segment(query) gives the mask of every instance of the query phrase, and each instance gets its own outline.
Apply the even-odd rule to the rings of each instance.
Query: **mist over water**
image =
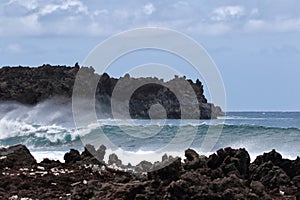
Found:
[[[223,130],[218,141],[211,152],[199,152],[207,155],[221,148],[229,146],[236,148],[245,147],[249,152],[253,160],[258,154],[275,149],[285,157],[290,158],[294,158],[300,155],[300,113],[294,112],[241,112],[227,113],[224,124],[217,120],[134,120],[133,124],[127,120],[99,119],[97,124],[92,124],[88,127],[81,127],[76,130],[73,120],[72,111],[72,105],[70,100],[62,98],[55,98],[40,103],[34,106],[28,106],[13,102],[0,102],[0,146],[8,146],[21,143],[27,145],[39,161],[44,157],[54,158],[62,160],[63,153],[72,148],[80,150],[84,149],[80,138],[93,137],[97,138],[97,134],[105,134],[107,138],[119,148],[116,152],[121,154],[119,157],[122,159],[122,153],[126,152],[137,153],[141,154],[141,158],[143,158],[143,152],[152,152],[165,146],[175,137],[178,132],[179,128],[185,133],[185,137],[180,138],[179,144],[189,139],[193,140],[191,147],[199,151],[201,150],[201,145],[209,127],[210,126],[223,126]],[[185,150],[179,148],[175,150],[177,154],[183,156]],[[192,131],[196,127],[197,132],[194,138]],[[127,134],[132,132],[137,134]],[[165,152],[171,154],[173,152]]]

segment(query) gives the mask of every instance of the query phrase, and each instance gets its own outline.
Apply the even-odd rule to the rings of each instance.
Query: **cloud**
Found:
[[[200,24],[193,25],[189,27],[188,27],[186,31],[189,33],[199,35],[207,35],[216,36],[223,35],[227,33],[231,30],[230,26],[227,25],[222,23],[213,23],[215,24],[207,23],[198,23]]]
[[[225,21],[231,19],[235,19],[239,18],[244,15],[245,15],[245,8],[242,6],[222,6],[224,7],[219,7],[213,10],[211,18],[211,20],[216,21]]]
[[[13,5],[13,4],[22,6],[27,9],[30,10],[36,9],[38,7],[38,3],[37,0],[11,0],[7,3],[3,5],[10,6],[8,5]]]
[[[259,16],[260,14],[259,9],[257,8],[253,8],[250,13],[251,16]]]
[[[147,15],[151,15],[155,10],[155,8],[153,4],[151,3],[147,3],[143,8],[143,12]]]
[[[281,19],[266,21],[268,20],[256,19],[252,19],[247,22],[244,27],[244,30],[247,32],[289,32],[300,31],[300,18],[290,18],[288,19]]]
[[[56,11],[60,10],[64,11],[67,10],[72,9],[73,13],[74,11],[77,13],[83,13],[87,14],[88,12],[88,7],[84,5],[81,1],[77,0],[68,0],[64,2],[63,2],[60,4],[49,4],[44,6],[39,12],[40,15],[45,15],[50,14]]]
[[[0,8],[0,36],[41,36],[45,35],[50,36],[56,35],[95,36],[106,36],[132,28],[151,26],[169,28],[195,35],[203,35],[220,36],[234,31],[245,32],[268,31],[284,32],[291,31],[298,31],[300,16],[288,19],[278,19],[273,17],[268,17],[266,13],[270,8],[251,6],[246,4],[240,5],[234,5],[216,6],[212,4],[202,5],[199,3],[182,1],[178,0],[168,4],[163,1],[147,2],[139,2],[124,4],[115,3],[107,4],[97,4],[90,1],[78,0],[51,0],[47,1],[37,0],[10,0]]]

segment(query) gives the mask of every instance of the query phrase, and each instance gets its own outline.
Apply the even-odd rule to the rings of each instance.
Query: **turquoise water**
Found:
[[[216,139],[214,144],[208,153],[224,147],[229,146],[236,148],[245,147],[253,157],[263,152],[275,149],[284,155],[284,157],[293,158],[300,155],[300,112],[228,112],[225,117],[218,120],[135,120],[133,125],[124,120],[101,119],[98,124],[87,128],[83,133],[81,130],[77,131],[72,122],[72,113],[70,109],[70,105],[65,105],[62,109],[59,104],[54,105],[51,103],[43,104],[33,107],[28,107],[13,103],[2,103],[0,106],[1,111],[0,120],[0,146],[8,146],[21,143],[27,145],[33,152],[42,152],[46,155],[55,152],[64,152],[71,148],[75,148],[82,150],[82,139],[93,138],[97,139],[98,134],[103,134],[118,148],[130,152],[142,152],[155,151],[163,148],[171,142],[179,133],[182,134],[176,141],[179,147],[171,150],[174,151],[183,152],[186,147],[181,145],[190,140],[190,147],[202,152],[202,146],[206,137],[210,136],[207,132],[209,128],[216,128],[222,130],[219,135],[210,135]]]

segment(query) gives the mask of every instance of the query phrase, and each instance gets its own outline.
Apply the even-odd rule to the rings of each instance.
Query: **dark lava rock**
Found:
[[[188,170],[192,169],[196,169],[206,167],[207,158],[204,156],[199,156],[199,155],[196,151],[192,149],[189,149],[185,151],[185,155],[186,159],[184,161],[184,169]]]
[[[283,159],[281,154],[277,152],[273,149],[272,151],[259,156],[254,160],[253,165],[257,165],[258,166],[269,161],[273,163],[273,165],[278,166],[287,173],[287,174],[291,179],[292,177],[300,175],[300,170],[299,172],[300,166],[300,157],[297,157],[295,160]]]
[[[200,156],[193,150],[189,149],[185,151],[186,159],[182,165],[180,158],[173,158],[164,154],[161,161],[152,165],[145,160],[137,166],[147,171],[150,167],[150,172],[141,174],[123,169],[119,170],[100,163],[93,155],[89,153],[88,149],[95,150],[91,145],[87,145],[81,156],[77,150],[72,150],[64,155],[67,164],[45,159],[40,163],[30,159],[24,159],[29,152],[26,147],[19,145],[5,149],[0,149],[0,165],[0,199],[124,199],[198,199],[202,200],[209,199],[250,199],[254,200],[291,199],[299,199],[300,175],[291,178],[285,170],[278,165],[287,166],[277,161],[281,159],[286,163],[290,162],[294,168],[297,164],[296,160],[283,159],[276,153],[272,152],[266,156],[262,156],[255,162],[248,164],[248,153],[243,149],[235,149],[227,148],[218,150],[217,153],[207,158]],[[15,168],[6,168],[3,164],[8,155],[14,159]],[[113,154],[110,157],[110,164],[122,164],[117,155]],[[296,167],[294,174],[298,174],[300,169]],[[101,156],[105,148],[101,146]]]
[[[103,159],[105,154],[106,147],[104,146],[100,146],[98,150],[96,151],[94,146],[90,144],[86,144],[84,148],[84,150],[81,154],[81,162],[87,164],[99,164],[104,165]]]
[[[46,64],[39,67],[4,67],[0,68],[0,101],[16,101],[25,104],[34,105],[42,101],[55,97],[63,97],[71,100],[75,79],[77,78],[79,84],[84,84],[82,94],[86,94],[90,90],[86,90],[93,83],[97,84],[96,92],[95,96],[97,105],[97,111],[106,116],[111,117],[111,100],[112,94],[118,81],[123,80],[122,85],[125,88],[120,92],[134,92],[129,100],[129,112],[132,118],[150,118],[149,112],[151,107],[156,104],[162,105],[166,111],[166,117],[171,119],[190,118],[210,119],[225,115],[220,107],[208,102],[205,96],[202,83],[197,79],[195,83],[191,80],[186,80],[186,78],[175,76],[172,80],[165,82],[156,78],[131,78],[128,74],[118,79],[110,77],[107,73],[100,75],[95,73],[95,70],[91,67],[80,67],[76,63],[74,67],[60,66],[53,66]],[[187,115],[182,117],[181,109],[183,103],[180,106],[179,99],[185,102],[198,102],[198,106],[200,112],[200,116],[196,115],[195,109],[188,110],[189,106],[185,108]],[[186,89],[185,84],[190,84],[192,92]],[[178,93],[177,96],[169,89],[171,88],[176,89]],[[81,75],[86,74],[89,80],[81,80],[81,78],[87,78]],[[124,103],[122,98],[117,100],[120,104]],[[154,118],[160,118],[162,115],[153,115]],[[132,88],[136,85],[142,85],[137,89]],[[192,95],[196,95],[195,100],[191,100]]]
[[[80,161],[81,159],[80,153],[76,150],[75,149],[71,149],[69,152],[64,155],[64,159],[66,164],[72,164],[77,162],[75,161]]]
[[[44,158],[39,164],[44,167],[48,169],[51,169],[52,168],[61,166],[63,164],[58,160],[51,160],[47,158]]]
[[[250,172],[250,179],[261,182],[267,189],[271,190],[275,194],[281,192],[286,195],[299,196],[299,181],[297,177],[300,172],[299,161],[299,157],[294,160],[283,159],[279,153],[274,150],[259,156],[255,159],[253,163],[249,166]]]
[[[151,168],[153,166],[151,162],[145,161],[141,161],[140,163],[136,165],[135,170],[138,172],[148,172]]]
[[[226,175],[232,174],[235,174],[243,178],[247,178],[249,175],[250,156],[249,156],[248,152],[244,149],[240,149],[236,150],[229,147],[223,149],[217,150],[217,154],[213,153],[215,154],[210,155],[207,161],[207,165],[209,168],[216,169],[220,167]]]
[[[106,147],[103,145],[101,145],[97,150],[95,155],[98,160],[103,161],[106,151]]]
[[[0,169],[2,169],[6,167],[11,168],[18,168],[26,166],[30,166],[37,163],[36,162],[36,161],[29,151],[26,146],[22,145],[15,145],[17,146],[12,146],[8,148],[4,148],[0,149]]]
[[[113,153],[114,154],[110,154],[109,156],[108,165],[113,165],[114,164],[119,167],[123,166],[122,165],[122,162],[118,157],[117,155]]]
[[[156,170],[149,172],[148,173],[148,178],[150,179],[154,179],[158,178],[164,181],[165,182],[169,182],[173,180],[177,180],[178,179],[180,175],[182,170],[181,159],[182,158],[175,158],[175,159],[166,164],[165,166]]]

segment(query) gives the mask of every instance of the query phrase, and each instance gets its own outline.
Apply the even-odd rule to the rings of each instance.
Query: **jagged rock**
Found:
[[[296,187],[297,186],[300,190],[300,176],[295,176],[292,180]]]
[[[152,106],[156,104],[162,105],[166,111],[166,117],[171,119],[190,118],[194,118],[195,110],[192,109],[187,112],[187,116],[181,116],[181,106],[178,99],[182,99],[185,104],[199,103],[200,116],[195,116],[198,118],[205,119],[209,119],[224,115],[220,107],[207,103],[202,84],[198,79],[195,83],[191,80],[181,77],[176,77],[172,80],[165,82],[156,78],[132,78],[127,75],[123,78],[117,79],[111,77],[106,73],[98,75],[92,67],[84,67],[80,68],[77,62],[74,67],[60,66],[53,66],[46,64],[39,67],[4,67],[0,68],[0,101],[16,101],[25,104],[34,105],[49,98],[58,96],[67,98],[71,100],[75,78],[78,78],[78,83],[83,84],[82,97],[89,91],[85,89],[90,87],[93,82],[98,83],[95,96],[98,107],[97,111],[106,116],[111,117],[111,97],[116,85],[119,80],[124,80],[122,83],[126,91],[120,92],[133,92],[129,104],[129,112],[132,118],[150,118],[149,111]],[[169,88],[176,88],[181,96],[177,97]],[[182,83],[186,83],[190,84],[192,91],[187,90]],[[194,92],[196,99],[192,101],[189,97],[191,92]],[[142,85],[135,91],[131,91],[134,85]],[[89,81],[83,79],[82,74],[88,74]],[[153,115],[152,117],[160,118],[162,115]],[[124,99],[120,99],[121,104]],[[82,73],[78,73],[79,69]]]
[[[206,165],[207,158],[204,156],[199,156],[199,154],[195,151],[193,149],[189,149],[185,151],[185,155],[186,159],[184,159],[184,163],[185,162],[183,167],[187,170],[201,168],[205,167]]]
[[[113,165],[114,164],[119,167],[123,166],[122,165],[122,162],[118,157],[117,155],[113,153],[114,154],[110,154],[109,156],[108,165]]]
[[[19,144],[21,145],[17,145],[6,148],[1,148],[0,151],[0,169],[2,169],[6,167],[11,168],[17,168],[29,166],[30,166],[37,163],[35,159],[31,154],[29,150],[28,150],[26,146]]]
[[[94,146],[90,144],[86,144],[84,148],[84,150],[81,155],[83,158],[88,157],[88,158],[91,157],[95,157],[96,153],[95,147]]]
[[[243,163],[247,163],[247,154],[245,150],[241,149],[236,149],[227,148],[218,150],[214,156],[210,157],[210,164],[199,167],[194,162],[200,157],[197,152],[190,150],[186,150],[186,158],[183,166],[190,164],[190,168],[183,169],[180,158],[173,158],[167,155],[163,156],[161,162],[157,162],[158,169],[147,173],[148,177],[143,173],[139,176],[137,173],[120,170],[90,162],[95,159],[99,162],[95,157],[86,152],[80,155],[81,160],[76,162],[76,164],[67,164],[45,159],[40,163],[31,162],[33,163],[25,167],[20,167],[20,164],[13,168],[0,168],[0,199],[8,199],[12,198],[19,199],[131,199],[212,199],[251,199],[255,200],[290,199],[299,199],[300,195],[299,191],[300,180],[299,176],[289,177],[283,169],[273,163],[270,158],[262,160],[261,162],[251,163],[248,177],[241,175],[246,173],[243,169]],[[25,153],[24,147],[13,147],[6,149],[0,149],[0,165],[4,160],[8,152]],[[77,159],[79,154],[76,150],[70,150],[65,157],[70,163]],[[111,155],[111,162],[121,162],[116,155]],[[16,163],[20,163],[24,159],[19,153],[17,158]],[[299,173],[299,168],[295,168],[295,174]],[[142,165],[149,165],[146,161]],[[279,158],[275,153],[273,157]],[[294,163],[294,160],[289,163]]]
[[[295,160],[283,159],[281,154],[277,152],[273,149],[272,151],[259,156],[254,160],[253,164],[254,164],[258,166],[262,164],[263,163],[269,162],[269,161],[273,163],[273,165],[278,166],[287,173],[287,174],[291,179],[292,177],[300,175],[300,171],[297,169],[300,169],[300,159],[298,156]]]
[[[223,170],[225,174],[229,175],[230,174],[235,174],[243,178],[247,178],[249,175],[250,156],[249,156],[248,152],[244,149],[240,149],[236,150],[229,147],[227,148],[217,150],[217,154],[213,153],[215,154],[210,155],[207,161],[207,166],[213,169],[217,169],[219,167]]]
[[[167,182],[178,179],[181,173],[182,168],[181,163],[181,158],[175,158],[174,160],[169,163],[165,166],[156,170],[154,170],[150,172],[148,172],[148,178],[150,179],[154,179],[158,178],[162,180]]]
[[[147,161],[141,161],[140,163],[136,165],[135,170],[138,172],[146,172],[150,170],[152,166],[152,163]]]
[[[103,145],[101,145],[97,150],[95,153],[96,158],[100,161],[103,161],[105,155],[106,149],[107,148]]]
[[[40,165],[48,169],[60,166],[63,164],[58,160],[51,160],[47,158],[44,158],[40,163]]]
[[[292,178],[296,176],[299,176],[300,174],[300,157],[298,157],[294,160],[284,159],[282,159],[282,161],[279,165],[287,174],[290,178]]]
[[[281,186],[289,186],[291,182],[291,181],[288,175],[279,167],[274,165],[272,161],[268,161],[258,166],[253,163],[250,168],[251,176],[250,178],[253,180],[259,181],[267,187],[271,189],[278,188]]]
[[[257,181],[252,181],[250,185],[251,188],[254,192],[255,193],[259,195],[262,195],[265,190],[265,188],[263,184],[261,182]]]
[[[92,164],[105,165],[104,161],[103,163],[103,159],[104,156],[106,147],[104,146],[100,146],[98,150],[96,151],[94,146],[90,144],[86,144],[83,151],[80,156],[81,160],[80,162],[83,163],[88,164]],[[102,159],[98,159],[101,158],[103,158]]]
[[[77,162],[75,161],[79,161],[81,160],[80,153],[76,150],[75,149],[71,149],[69,152],[64,155],[64,159],[66,164],[72,164]]]
[[[279,166],[282,161],[282,157],[281,154],[280,154],[273,149],[271,152],[267,153],[265,153],[262,155],[257,156],[257,157],[254,161],[253,163],[256,165],[262,165],[260,164],[265,163],[269,161],[270,161],[275,165]]]

